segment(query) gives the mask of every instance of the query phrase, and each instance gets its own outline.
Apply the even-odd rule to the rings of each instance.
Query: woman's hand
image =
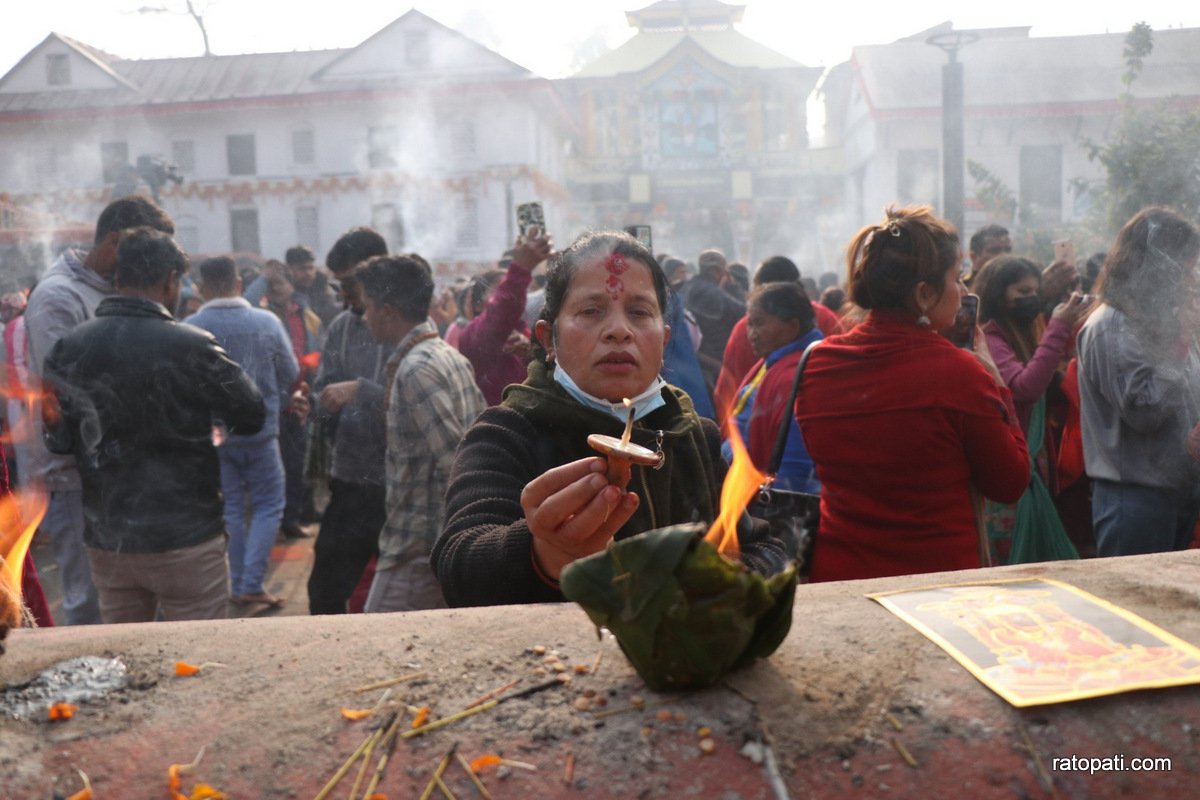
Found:
[[[527,363],[532,357],[532,348],[530,338],[519,332],[513,331],[508,337],[502,348],[503,352],[514,354],[523,361]]]
[[[535,225],[530,227],[524,235],[518,238],[513,250],[512,263],[526,270],[531,271],[544,261],[550,258],[553,253],[553,242],[552,238]]]
[[[979,361],[993,378],[997,385],[1002,387],[1006,385],[1001,376],[990,354],[986,339],[986,335],[981,328],[977,327],[974,345],[974,354]]]
[[[1060,319],[1073,326],[1086,316],[1090,308],[1090,299],[1084,294],[1074,291],[1066,302],[1058,304],[1051,315],[1051,319]]]
[[[1080,276],[1076,266],[1065,261],[1055,261],[1043,271],[1039,288],[1039,292],[1044,304],[1061,301],[1075,287],[1079,286]]]
[[[639,505],[638,496],[607,484],[605,460],[597,457],[578,460],[552,469],[526,484],[520,499],[533,540],[534,557],[546,576],[557,581],[563,568],[575,560],[603,550],[617,532],[630,518]]]

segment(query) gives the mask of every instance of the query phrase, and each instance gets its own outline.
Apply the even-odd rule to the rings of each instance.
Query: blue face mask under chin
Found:
[[[555,365],[553,372],[553,379],[576,400],[583,405],[608,414],[624,424],[628,417],[628,410],[622,402],[613,403],[584,392],[560,365]],[[649,387],[635,398],[630,398],[633,404],[635,420],[639,420],[666,404],[661,392],[666,383],[660,376],[656,376]]]

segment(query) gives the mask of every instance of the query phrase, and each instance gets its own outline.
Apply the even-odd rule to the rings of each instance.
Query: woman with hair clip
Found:
[[[557,256],[548,272],[544,306],[534,331],[539,348],[523,383],[507,387],[499,406],[486,409],[467,432],[456,454],[447,492],[445,524],[430,558],[450,606],[563,601],[558,581],[563,569],[576,559],[604,550],[610,542],[668,525],[716,518],[725,470],[716,423],[697,416],[686,393],[661,379],[664,347],[671,332],[662,319],[668,291],[665,276],[650,251],[626,233],[588,233]],[[623,399],[630,399],[635,422],[631,441],[663,455],[658,467],[633,464],[625,482],[609,483],[605,462],[586,442],[591,433],[621,436],[630,412]],[[770,536],[766,523],[739,525],[743,563],[767,575],[780,570],[788,560],[782,542]]]
[[[992,362],[983,336],[976,337],[974,352],[960,349],[937,332],[952,326],[966,290],[961,281],[961,253],[956,230],[926,207],[888,208],[884,222],[861,229],[848,246],[849,299],[869,313],[865,321],[846,334],[830,338],[814,349],[802,378],[795,409],[803,436],[822,484],[820,529],[816,539],[811,575],[813,581],[843,580],[980,567],[985,557],[972,489],[1000,502],[1016,502],[1029,481],[1029,458],[1010,393]]]
[[[1086,473],[1093,481],[1092,510],[1099,557],[1169,551],[1187,548],[1197,521],[1200,469],[1186,451],[1187,432],[1200,420],[1200,355],[1195,338],[1200,321],[1197,275],[1200,239],[1196,228],[1174,211],[1153,206],[1138,213],[1121,230],[1106,259],[1096,286],[1101,303],[1078,334],[1078,357],[1081,425]]]
[[[1022,427],[1034,456],[1033,467],[1050,494],[1056,491],[1057,443],[1047,424],[1046,416],[1047,394],[1072,346],[1075,326],[1088,313],[1088,298],[1074,291],[1067,301],[1056,306],[1048,323],[1043,322],[1040,290],[1042,270],[1029,259],[1008,255],[989,260],[977,278],[980,295],[980,317],[989,350],[1001,376],[1010,390]],[[1016,509],[1013,505],[989,504],[987,511],[989,538],[998,563],[1017,563],[1035,558],[1036,551],[1024,548],[1010,560],[1017,518]],[[1021,537],[1024,544],[1032,535],[1048,541],[1049,532],[1024,530]],[[1047,519],[1057,512],[1043,504],[1040,508],[1051,526],[1058,521]],[[1039,492],[1039,502],[1050,502],[1047,494]],[[1063,556],[1069,555],[1070,548],[1063,548]]]

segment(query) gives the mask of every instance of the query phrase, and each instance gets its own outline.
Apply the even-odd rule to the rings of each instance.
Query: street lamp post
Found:
[[[926,39],[926,43],[939,48],[947,53],[949,60],[942,68],[943,144],[942,152],[943,168],[942,213],[959,231],[961,236],[964,222],[965,169],[964,132],[963,67],[957,58],[958,50],[978,40],[979,35],[971,32],[950,32],[934,35]]]

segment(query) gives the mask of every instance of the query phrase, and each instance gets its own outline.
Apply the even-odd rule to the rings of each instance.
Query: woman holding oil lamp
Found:
[[[585,234],[557,257],[548,273],[544,309],[534,331],[538,351],[524,383],[506,388],[501,405],[487,409],[468,431],[456,457],[448,488],[445,525],[432,553],[432,563],[451,606],[562,601],[557,582],[563,568],[574,560],[603,550],[611,541],[667,525],[716,518],[724,469],[716,424],[697,416],[686,394],[660,379],[664,345],[672,332],[662,321],[667,289],[664,275],[650,251],[626,234],[606,232]],[[608,459],[598,457],[587,441],[593,433],[621,437],[632,415],[630,441],[662,456],[657,467],[632,464],[627,485],[610,484]],[[739,529],[744,563],[762,572],[777,572],[787,561],[781,542],[769,536],[766,524],[752,524],[746,516]]]

